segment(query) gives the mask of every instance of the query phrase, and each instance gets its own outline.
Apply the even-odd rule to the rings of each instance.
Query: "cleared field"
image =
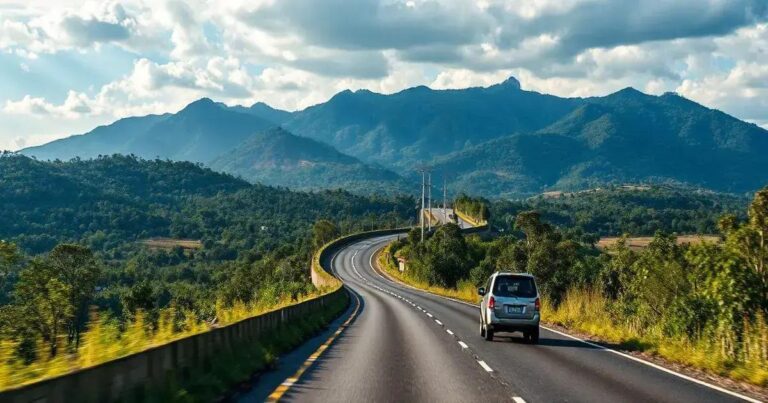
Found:
[[[719,235],[694,234],[692,235],[682,235],[677,237],[677,245],[688,244],[693,244],[705,242],[716,243],[722,242]],[[639,250],[645,248],[653,239],[653,237],[629,237],[627,240],[628,247],[633,250]],[[620,237],[603,237],[597,242],[597,247],[603,249],[607,248],[616,244]]]
[[[145,240],[139,241],[142,244],[152,249],[172,249],[176,247],[180,247],[186,250],[202,249],[203,246],[201,240],[165,238],[153,238]]]

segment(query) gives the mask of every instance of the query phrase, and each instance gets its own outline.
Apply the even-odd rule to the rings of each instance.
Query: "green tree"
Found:
[[[90,249],[81,245],[69,244],[60,244],[53,249],[46,258],[46,263],[53,269],[60,280],[66,286],[67,300],[72,314],[67,323],[67,329],[68,341],[77,345],[79,341],[79,336],[84,328],[88,318],[88,306],[93,299],[101,272],[101,267]]]
[[[748,210],[748,221],[741,225],[732,224],[725,227],[730,231],[726,233],[726,244],[728,248],[744,260],[745,264],[753,271],[757,278],[757,286],[760,296],[760,306],[768,314],[768,188],[764,188],[756,193],[753,201]]]
[[[9,282],[19,269],[19,265],[22,259],[22,256],[16,245],[11,243],[0,240],[0,294],[0,303],[4,302],[5,288]]]
[[[50,355],[54,356],[58,353],[59,338],[74,316],[73,307],[70,302],[71,290],[48,261],[44,259],[34,259],[20,272],[19,279],[14,290],[15,305],[19,307],[18,321],[24,321],[48,346]]]
[[[338,237],[340,232],[338,227],[332,222],[328,220],[323,219],[315,222],[312,229],[312,233],[313,245],[315,249],[319,249],[321,247],[325,244]]]

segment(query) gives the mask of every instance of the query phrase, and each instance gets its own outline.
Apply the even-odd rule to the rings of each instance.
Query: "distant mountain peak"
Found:
[[[511,76],[501,83],[501,85],[509,88],[513,88],[519,90],[521,89],[521,85],[519,81],[513,76]]]
[[[197,100],[189,104],[181,110],[184,112],[193,112],[210,109],[212,107],[218,104],[206,96],[202,98]]]
[[[610,95],[631,96],[635,97],[638,96],[646,96],[648,95],[644,93],[634,88],[635,87],[628,86]]]

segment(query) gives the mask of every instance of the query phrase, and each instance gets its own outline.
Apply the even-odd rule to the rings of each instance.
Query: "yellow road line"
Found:
[[[279,385],[268,397],[265,401],[272,402],[278,402],[283,396],[294,384],[298,382],[307,369],[309,369],[352,322],[358,314],[361,305],[359,297],[350,290],[348,291],[355,299],[356,307],[348,319],[314,352],[303,362],[301,366],[294,374]]]

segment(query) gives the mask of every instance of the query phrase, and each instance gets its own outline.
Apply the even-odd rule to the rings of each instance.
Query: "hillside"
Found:
[[[424,86],[412,88],[390,95],[383,95],[364,90],[340,92],[327,102],[295,113],[285,126],[291,132],[331,144],[342,152],[369,162],[374,162],[406,172],[421,161],[459,150],[511,133],[535,131],[553,123],[579,105],[580,100],[563,98],[521,90],[518,80],[511,78],[504,82],[487,88],[470,88],[458,90],[433,90]]]
[[[768,183],[768,130],[743,122],[719,111],[710,109],[673,94],[658,96],[647,95],[633,89],[626,89],[605,97],[586,99],[584,104],[553,124],[534,133],[507,136],[437,159],[435,169],[453,173],[457,178],[456,187],[465,191],[491,196],[502,195],[515,196],[536,193],[551,189],[570,190],[630,182],[677,183],[721,191],[738,193],[752,191]]]
[[[31,253],[44,253],[60,242],[82,242],[97,250],[115,253],[138,240],[154,237],[202,239],[207,253],[233,258],[239,253],[260,244],[276,247],[282,242],[293,242],[306,235],[315,219],[325,218],[351,225],[364,223],[364,215],[376,218],[390,214],[405,218],[412,213],[413,200],[405,198],[393,199],[360,197],[341,191],[306,193],[258,185],[190,163],[140,159],[135,157],[115,156],[68,162],[45,162],[14,154],[0,154],[0,239],[17,243]]]
[[[634,236],[652,236],[658,231],[681,234],[718,234],[717,223],[724,214],[733,214],[744,220],[749,202],[749,197],[712,192],[699,191],[681,186],[616,186],[572,193],[554,194],[543,194],[520,200],[500,200],[490,203],[492,226],[510,231],[515,218],[521,211],[539,211],[543,220],[579,236],[589,234],[596,236],[588,242],[598,241],[596,237],[629,235]]]
[[[207,163],[219,155],[232,149],[255,132],[279,124],[266,118],[280,116],[279,112],[266,110],[260,106],[242,110],[230,108],[205,98],[190,104],[176,114],[170,114],[122,119],[110,125],[100,127],[88,133],[59,140],[40,146],[21,150],[22,154],[45,160],[80,158],[93,158],[99,155],[130,154],[149,159],[156,158]]]
[[[213,169],[239,176],[252,182],[303,190],[316,190],[322,188],[342,188],[347,190],[373,192],[378,191],[406,191],[411,190],[397,174],[382,168],[365,164],[353,157],[341,153],[329,145],[308,138],[296,136],[280,128],[272,128],[252,136],[236,148],[214,160],[210,165]]]

